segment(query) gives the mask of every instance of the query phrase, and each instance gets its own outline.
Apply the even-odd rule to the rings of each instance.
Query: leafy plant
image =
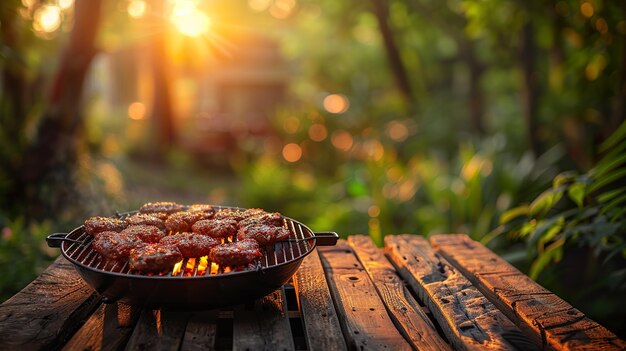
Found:
[[[529,275],[535,279],[550,265],[561,261],[568,248],[576,246],[589,249],[594,257],[600,260],[605,267],[597,273],[616,276],[609,286],[615,289],[626,290],[624,275],[626,271],[626,170],[626,121],[600,146],[599,151],[604,155],[591,170],[585,173],[567,172],[561,173],[553,179],[552,187],[542,193],[529,204],[510,209],[501,216],[501,227],[496,230],[501,233],[509,232],[512,236],[525,240],[528,246],[528,253],[532,260]]]

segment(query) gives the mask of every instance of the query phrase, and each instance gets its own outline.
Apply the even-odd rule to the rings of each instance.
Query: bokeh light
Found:
[[[282,152],[283,157],[286,161],[291,162],[296,162],[300,160],[302,156],[302,148],[297,144],[293,143],[289,143],[284,146]]]
[[[37,9],[34,14],[33,28],[38,32],[51,33],[55,31],[60,27],[62,16],[61,10],[58,6],[54,5],[44,5]]]
[[[368,208],[368,215],[371,217],[378,217],[380,214],[380,208],[378,207],[379,206],[373,205]]]
[[[583,2],[580,6],[580,11],[582,15],[588,18],[592,17],[594,13],[594,9],[592,4],[589,2]]]
[[[320,142],[326,139],[328,134],[327,128],[322,124],[317,123],[315,124],[314,124],[309,127],[308,134],[311,140],[318,142]]]
[[[298,132],[300,127],[300,121],[297,117],[292,116],[288,117],[287,117],[283,123],[283,127],[286,132],[290,134],[294,134]]]
[[[295,8],[296,4],[296,0],[275,0],[271,7],[269,9],[269,14],[278,19],[284,19],[290,16],[293,12]]]
[[[133,0],[129,2],[127,9],[129,16],[133,17],[134,18],[139,18],[144,16],[146,12],[147,8],[146,2],[142,0]]]
[[[330,113],[337,114],[341,114],[347,111],[349,107],[349,101],[347,97],[341,94],[331,94],[326,96],[323,101],[323,105],[326,111]]]
[[[272,0],[248,0],[248,5],[252,10],[256,11],[261,12],[265,10],[272,4]]]
[[[331,142],[335,148],[340,150],[347,151],[353,146],[354,141],[352,136],[348,131],[339,130],[332,133],[331,138]]]
[[[409,134],[409,131],[407,127],[404,123],[397,121],[392,121],[387,124],[386,132],[393,141],[401,142],[407,139]]]
[[[140,120],[145,118],[146,114],[146,108],[144,104],[140,102],[134,102],[129,105],[128,110],[128,115],[130,119],[136,120]]]
[[[66,10],[73,6],[74,4],[74,0],[58,0],[57,3],[60,8],[64,10]]]

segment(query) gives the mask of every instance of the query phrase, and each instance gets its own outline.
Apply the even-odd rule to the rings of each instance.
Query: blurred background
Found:
[[[624,338],[626,334],[626,160],[626,2],[602,0],[358,0],[2,0],[0,10],[0,302],[13,295],[40,273],[60,252],[45,245],[46,234],[66,232],[82,224],[88,216],[130,211],[149,201],[171,201],[265,208],[300,220],[316,231],[334,230],[344,236],[365,232],[381,245],[384,234],[465,233],[486,244],[530,276]]]

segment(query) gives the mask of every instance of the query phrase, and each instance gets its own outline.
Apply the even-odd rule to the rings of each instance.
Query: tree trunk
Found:
[[[460,48],[460,55],[463,61],[468,65],[469,73],[469,87],[468,106],[470,122],[472,130],[479,136],[483,136],[486,131],[484,123],[484,115],[485,111],[484,96],[480,85],[480,81],[484,70],[484,66],[480,62],[476,56],[474,44],[469,40],[458,38],[457,43]]]
[[[379,24],[379,28],[384,44],[389,65],[396,82],[397,87],[403,96],[407,104],[410,113],[413,114],[416,112],[416,103],[414,93],[408,75],[407,70],[401,58],[400,52],[396,43],[392,29],[389,23],[389,13],[386,0],[372,0],[375,15]]]
[[[163,14],[165,9],[165,0],[157,0],[152,2],[153,8],[157,14],[162,14],[155,18],[157,28],[164,28],[153,39],[151,52],[152,58],[152,68],[154,83],[154,91],[152,111],[152,115],[156,137],[156,145],[152,150],[156,153],[152,155],[155,159],[162,159],[163,154],[173,146],[176,138],[174,127],[172,101],[171,96],[170,85],[172,81],[169,68],[170,64],[168,60],[166,36],[167,20]]]
[[[35,138],[23,157],[23,161],[20,180],[25,189],[39,186],[46,177],[50,178],[53,171],[61,171],[66,174],[75,167],[76,161],[75,157],[78,127],[81,123],[80,105],[85,77],[93,57],[97,52],[95,45],[95,40],[99,26],[101,14],[101,0],[76,0],[74,12],[74,24],[69,39],[68,45],[61,55],[59,67],[55,76],[48,99],[48,104],[42,116]],[[38,191],[31,189],[25,193],[28,202],[37,208],[38,198]],[[68,179],[62,177],[56,181],[68,183]]]
[[[530,148],[535,156],[539,156],[543,152],[538,132],[539,125],[537,116],[538,106],[539,87],[536,76],[534,59],[536,55],[536,49],[534,41],[534,29],[530,19],[524,24],[520,33],[520,53],[519,57],[523,75],[522,94],[522,108],[527,130],[527,138]]]

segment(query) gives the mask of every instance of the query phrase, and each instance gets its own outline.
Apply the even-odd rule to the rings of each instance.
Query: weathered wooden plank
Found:
[[[83,322],[100,303],[100,298],[83,280],[75,270],[71,263],[60,257],[37,278],[21,291],[0,305],[0,349],[22,349],[27,350],[54,348],[60,341],[67,339]]]
[[[365,235],[353,235],[348,238],[348,242],[353,248],[371,278],[389,313],[398,328],[414,349],[423,350],[450,350],[449,345],[441,338],[430,320],[407,290],[394,268],[384,255],[381,249],[377,248],[371,238]]]
[[[280,289],[264,297],[259,299],[252,304],[244,305],[234,306],[233,334],[233,350],[264,350],[268,351],[281,350],[292,350],[295,348],[289,322],[286,311],[282,289]]]
[[[462,234],[455,235],[435,235],[430,238],[433,245],[451,263],[464,274],[490,300],[527,334],[546,347],[558,350],[581,350],[585,349],[602,350],[626,350],[626,342],[595,322],[563,300],[532,280],[514,267],[481,244]]]
[[[119,304],[102,304],[89,318],[84,324],[63,347],[64,350],[118,350],[123,349],[131,335],[141,311],[139,307],[132,307],[121,303]]]
[[[340,240],[336,246],[320,248],[318,249],[330,288],[334,299],[344,336],[350,349],[397,350],[411,350],[410,346],[398,331],[391,320],[374,286],[367,273],[357,259],[352,249],[345,241]]]
[[[346,345],[343,336],[340,331],[341,329],[325,277],[324,271],[318,254],[315,250],[305,258],[294,277],[294,284],[297,292],[299,305],[304,326],[308,349],[314,351],[319,351],[346,350]]]
[[[194,312],[189,319],[182,342],[181,351],[191,351],[195,350],[199,351],[216,349],[215,345],[218,317],[218,310],[206,310],[208,311]]]
[[[521,334],[515,325],[509,320],[490,302],[463,276],[438,254],[434,251],[423,237],[414,235],[403,235],[393,236],[385,236],[385,250],[403,278],[407,281],[430,310],[455,349],[482,349],[503,350],[515,348],[501,335],[506,334]]]
[[[125,350],[178,350],[182,342],[185,332],[186,325],[190,316],[190,312],[184,312],[168,310],[154,310],[146,308],[141,313],[138,321]]]

